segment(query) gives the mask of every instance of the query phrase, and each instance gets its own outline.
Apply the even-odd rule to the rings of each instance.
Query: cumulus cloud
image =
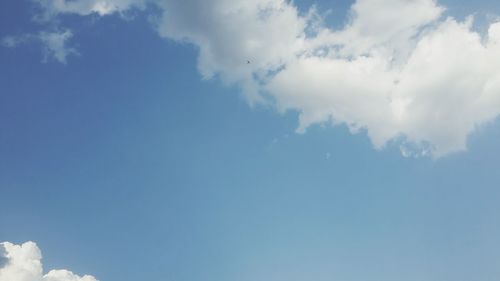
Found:
[[[34,242],[27,242],[21,245],[17,245],[7,242],[0,243],[0,281],[97,281],[93,276],[87,275],[81,277],[67,270],[52,270],[44,275],[41,261],[42,257],[41,251]]]
[[[55,16],[67,13],[82,15],[119,13],[149,4],[159,8],[161,14],[153,21],[160,36],[196,45],[199,50],[198,68],[205,80],[217,76],[223,83],[239,85],[251,103],[261,102],[271,105],[281,112],[292,110],[300,113],[297,131],[301,133],[314,124],[346,124],[353,133],[365,131],[376,149],[380,149],[391,143],[398,143],[404,156],[429,155],[439,157],[467,149],[467,137],[481,125],[494,120],[500,113],[500,36],[500,23],[492,22],[486,35],[474,31],[472,17],[463,22],[444,14],[446,9],[434,0],[356,0],[350,9],[348,23],[337,31],[324,25],[314,9],[302,14],[292,2],[283,0],[187,0],[183,1],[169,0],[37,0],[47,15]]]
[[[300,16],[296,8],[285,1],[273,0],[238,1],[222,0],[213,1],[192,0],[188,1],[159,1],[159,5],[163,8],[163,14],[157,21],[158,32],[163,37],[192,43],[198,46],[200,51],[198,67],[204,78],[210,78],[218,74],[224,83],[239,83],[251,101],[259,99],[259,84],[269,78],[271,73],[279,70],[289,62],[294,60],[299,52],[303,49],[305,41],[305,30],[308,25],[309,18]],[[251,63],[246,65],[248,59]]]

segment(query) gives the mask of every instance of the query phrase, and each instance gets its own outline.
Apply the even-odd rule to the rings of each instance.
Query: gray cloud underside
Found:
[[[4,245],[0,245],[0,268],[2,268],[6,266],[8,262],[7,253],[6,249],[2,246]]]

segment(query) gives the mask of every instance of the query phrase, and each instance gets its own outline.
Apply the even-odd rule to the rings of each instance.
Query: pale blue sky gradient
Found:
[[[292,112],[282,115],[262,106],[249,107],[237,88],[225,87],[216,80],[202,81],[196,67],[197,50],[193,47],[159,38],[144,14],[126,23],[116,15],[96,20],[67,17],[67,25],[79,30],[73,39],[82,55],[69,58],[67,65],[52,62],[41,63],[40,45],[26,44],[13,49],[0,48],[0,240],[20,243],[30,240],[36,241],[44,253],[44,263],[47,268],[70,268],[77,273],[89,273],[104,281],[468,281],[497,281],[500,275],[500,124],[495,122],[482,128],[470,138],[468,151],[439,159],[402,157],[397,146],[375,151],[365,133],[351,135],[345,127],[314,126],[304,135],[295,134],[297,114]],[[7,0],[0,2],[0,36],[36,31],[36,24],[30,21],[30,5],[25,1]],[[450,13],[465,14],[477,10],[500,14],[500,5],[493,1],[447,1]],[[348,9],[350,2],[317,1],[318,8]],[[313,1],[295,1],[304,10]],[[343,21],[332,18],[332,26]]]

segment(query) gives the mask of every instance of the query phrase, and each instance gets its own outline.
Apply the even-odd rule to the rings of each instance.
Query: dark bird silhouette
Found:
[[[251,61],[247,60],[247,64],[250,64],[250,62]]]

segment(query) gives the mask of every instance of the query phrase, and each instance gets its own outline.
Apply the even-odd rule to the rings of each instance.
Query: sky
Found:
[[[0,281],[388,281],[497,281],[500,276],[500,142],[500,17],[499,1],[423,0],[296,0],[292,2],[277,0],[73,0],[4,0],[0,2]]]

